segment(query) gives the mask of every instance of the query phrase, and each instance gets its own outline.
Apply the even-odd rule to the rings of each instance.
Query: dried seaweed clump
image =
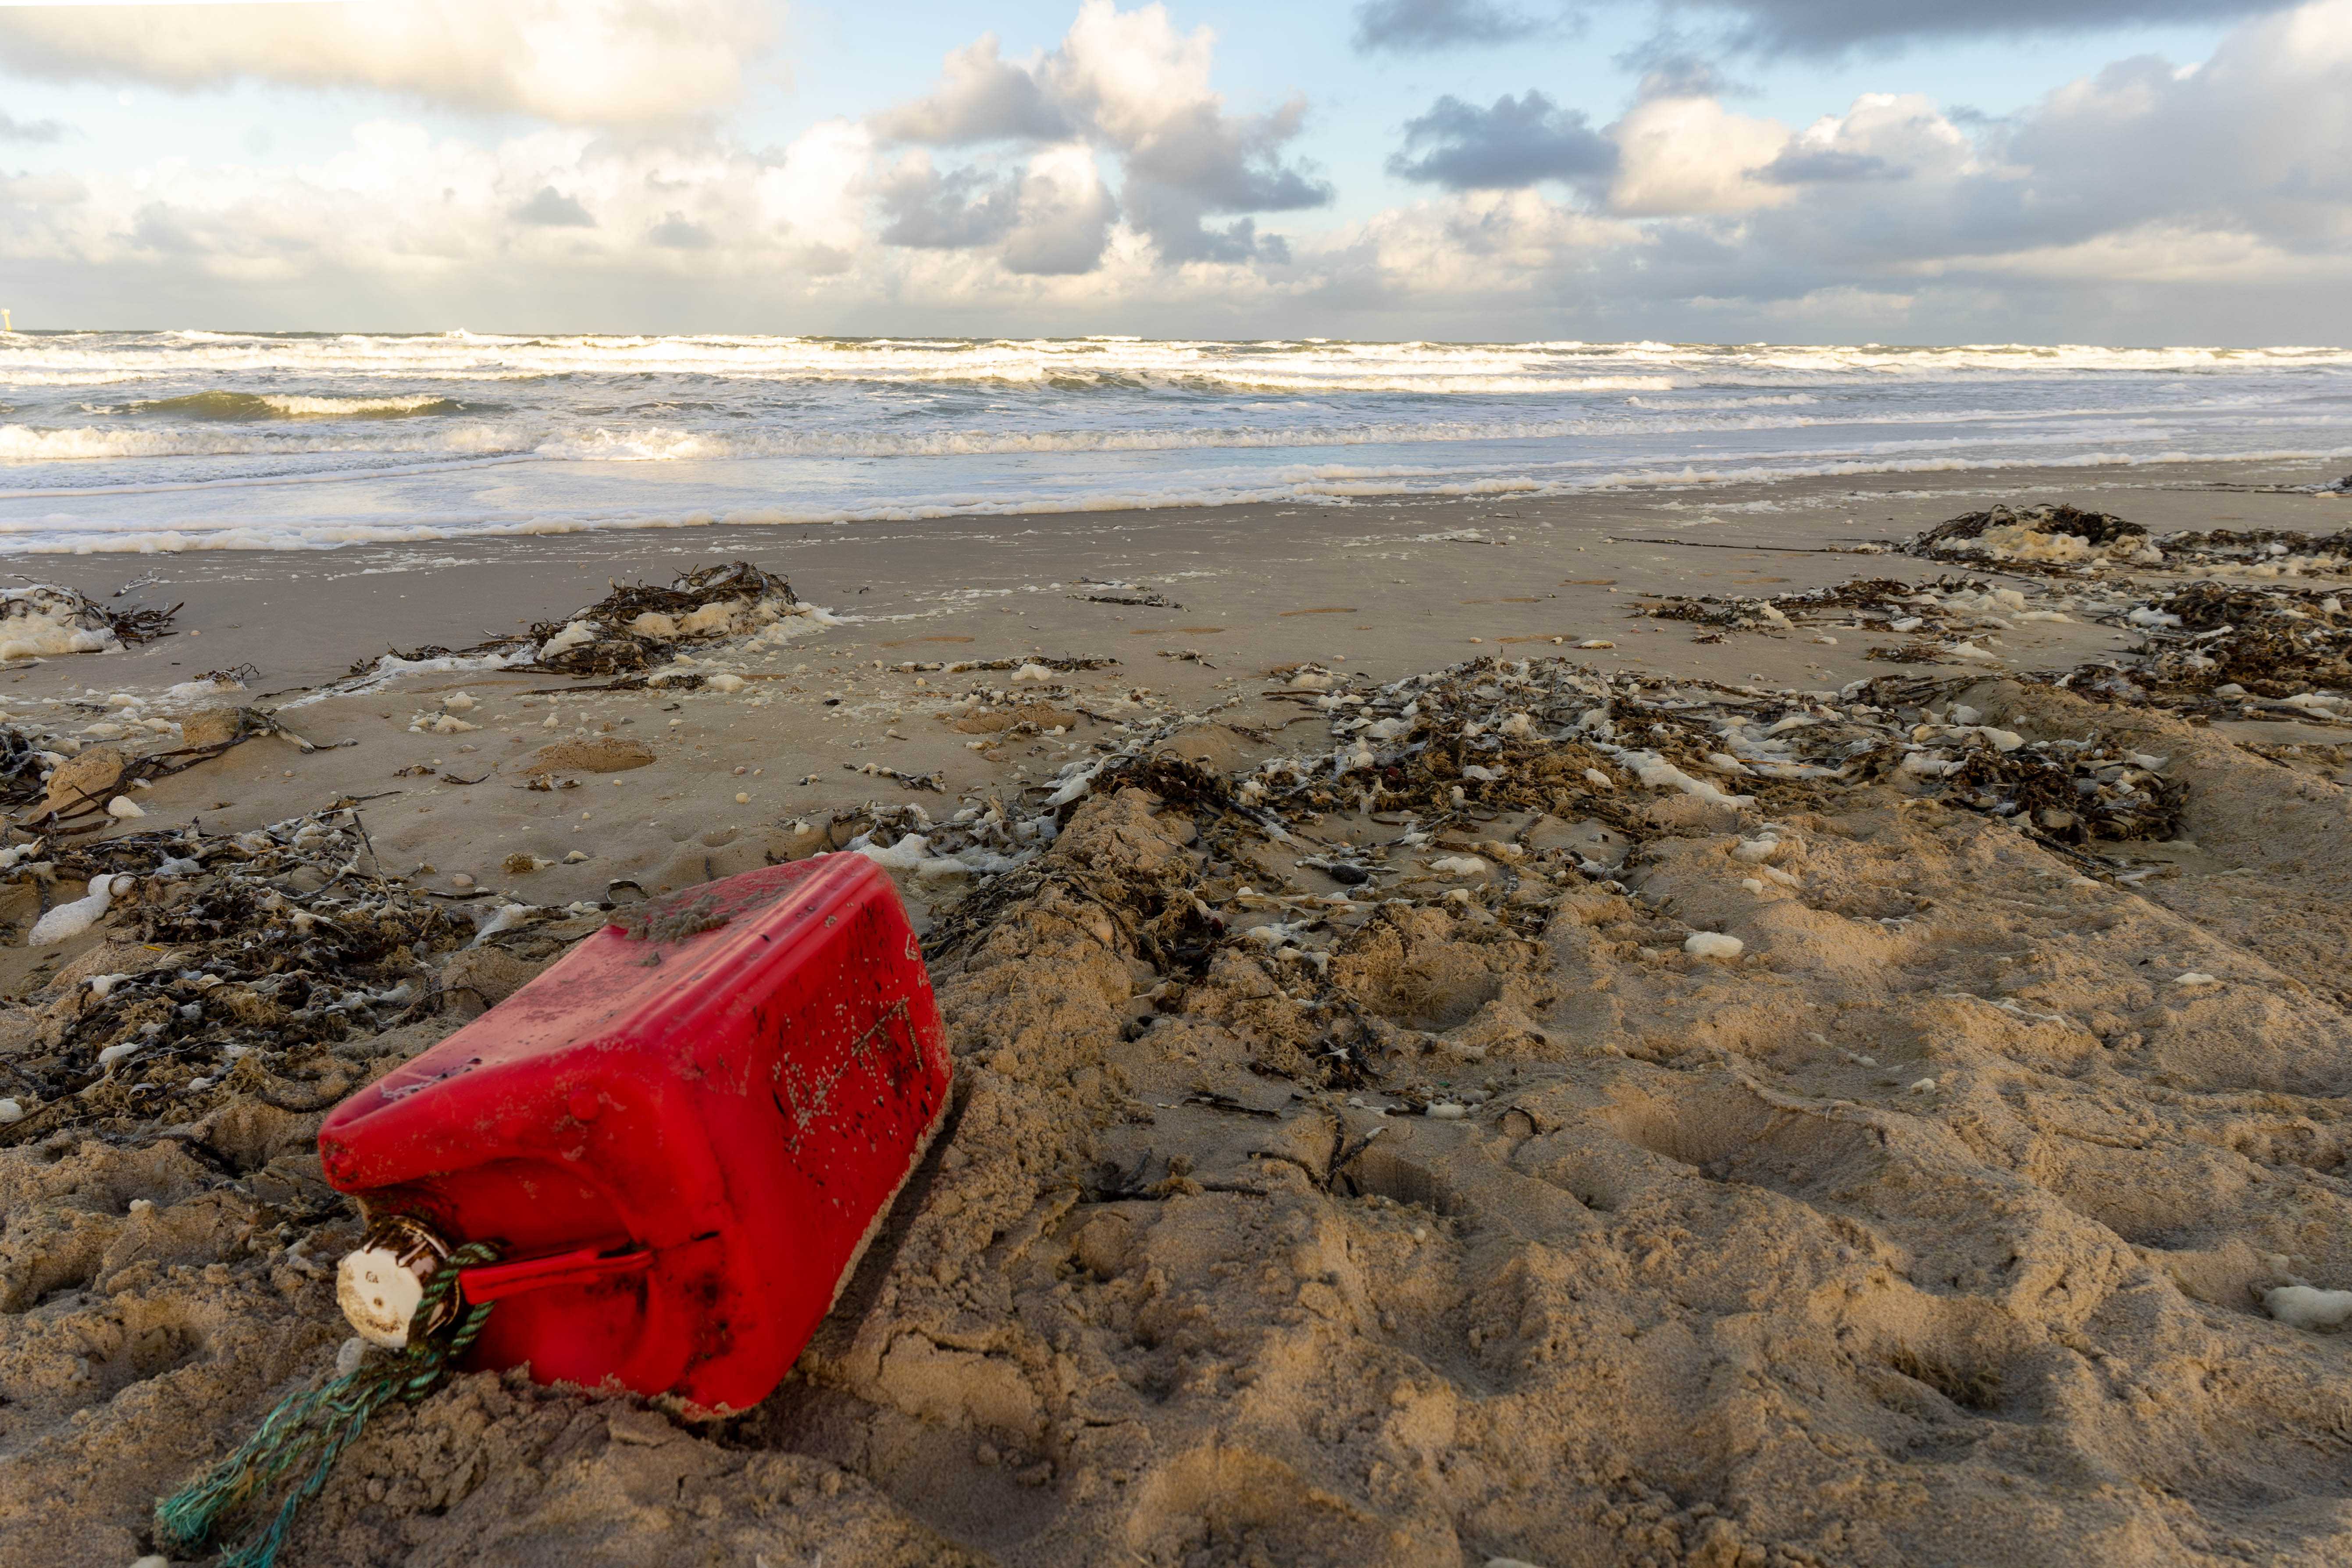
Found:
[[[2167,840],[2178,836],[2184,796],[2182,786],[2154,771],[2162,762],[2095,738],[2038,742],[2005,750],[1988,742],[1964,745],[1943,781],[1944,802],[1999,816],[2021,818],[2041,837],[2077,847],[2094,840]],[[1944,761],[1933,752],[1914,754]]]
[[[12,880],[38,887],[110,873],[131,879],[115,892],[105,950],[121,972],[89,975],[14,1014],[31,1041],[0,1061],[1,1091],[31,1110],[0,1133],[11,1144],[63,1128],[129,1118],[139,1124],[191,1121],[217,1092],[247,1091],[294,1109],[312,1109],[347,1091],[351,1081],[329,1047],[352,1035],[372,1035],[420,1012],[433,991],[426,959],[475,938],[475,921],[444,903],[377,874],[356,812],[339,807],[234,836],[183,831],[133,835],[82,845],[10,868]]]
[[[2019,589],[1995,586],[1980,579],[1946,576],[1918,586],[1890,578],[1856,578],[1831,587],[1761,597],[1735,595],[1662,596],[1632,611],[1637,616],[1680,620],[1731,630],[1772,632],[1828,624],[1864,631],[1937,634],[1988,624],[2008,626],[2007,616],[2027,612],[2029,601]]]
[[[614,584],[605,597],[561,619],[535,623],[524,633],[498,636],[461,649],[432,646],[360,660],[351,667],[346,679],[362,679],[399,673],[404,668],[454,660],[492,660],[499,667],[575,676],[639,676],[672,660],[686,647],[706,646],[762,630],[799,614],[822,618],[822,613],[802,605],[786,578],[741,561],[682,573],[667,586]]]
[[[1265,837],[1259,823],[1219,809],[1232,795],[1223,776],[1179,760],[1130,755],[1087,779],[1107,795],[1131,786],[1157,793],[1165,804],[1192,810],[1198,829],[1194,852],[1168,858],[1155,865],[1120,858],[1102,866],[1037,858],[1036,850],[1052,842],[1082,795],[1028,822],[1009,821],[996,802],[988,813],[1017,849],[1005,872],[983,882],[968,897],[943,911],[924,940],[926,953],[934,963],[968,953],[1000,921],[1028,909],[1052,906],[1118,934],[1125,947],[1165,974],[1198,977],[1230,935],[1231,927],[1201,896],[1204,868],[1217,863],[1221,856],[1246,858],[1245,840]]]
[[[2352,572],[2352,527],[2330,535],[2316,535],[2284,530],[2221,530],[2168,534],[2158,542],[2168,566],[2227,571],[2233,576],[2281,577]]]
[[[2111,663],[2084,666],[2055,682],[2081,693],[2114,700],[2218,713],[2247,706],[2292,709],[2321,721],[2352,715],[2352,615],[2336,595],[2206,582],[2194,584],[2132,609],[2125,618],[2146,632],[2148,641],[2130,667]]]
[[[75,700],[54,705],[46,720],[22,716],[0,722],[0,808],[16,815],[16,825],[72,833],[98,831],[112,824],[106,808],[112,798],[220,755],[253,736],[280,732],[306,751],[310,744],[283,730],[270,711],[218,704],[203,728],[183,731],[172,721],[146,722],[147,709]],[[173,744],[176,738],[196,734],[196,744]],[[85,717],[94,722],[72,726]]]
[[[674,658],[679,647],[719,641],[772,623],[798,602],[787,580],[743,561],[726,565],[699,568],[677,577],[668,587],[616,585],[604,598],[562,621],[534,624],[529,637],[540,645],[535,668],[572,675],[621,675],[646,671]]]
[[[47,739],[16,723],[0,724],[0,805],[13,811],[45,798],[47,777],[56,764],[57,752],[51,750]]]
[[[1512,813],[1600,822],[1636,840],[1657,830],[1648,804],[1664,791],[1721,807],[1778,815],[1825,807],[1837,791],[1896,777],[1907,790],[2010,818],[2058,843],[2166,834],[2176,804],[2166,785],[2111,770],[2147,767],[2091,743],[2033,741],[1985,726],[1951,699],[1972,681],[1887,678],[1833,691],[1801,692],[1591,670],[1569,661],[1488,659],[1360,691],[1337,689],[1295,698],[1330,716],[1330,751],[1266,760],[1233,780],[1232,806],[1279,834],[1310,825],[1328,810],[1349,810],[1399,816],[1426,833],[1475,831]],[[2042,823],[2033,810],[2053,804],[2062,779],[2080,821]],[[1112,763],[1097,779],[1129,776]]]
[[[2161,564],[2164,555],[2150,542],[2147,529],[2116,516],[2059,504],[2017,510],[2002,505],[1950,520],[1914,537],[1901,547],[1908,553],[1942,561],[1993,561],[2028,571],[2069,573],[2111,562],[2147,564]]]

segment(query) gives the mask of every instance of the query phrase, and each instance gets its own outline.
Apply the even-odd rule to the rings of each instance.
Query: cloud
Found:
[[[1429,110],[1406,153],[1429,175],[1409,199],[1371,214],[1266,231],[1273,203],[1314,195],[1316,184],[1288,161],[1285,112],[1236,113],[1214,95],[1199,35],[1116,32],[1015,63],[1069,132],[949,141],[971,121],[937,121],[937,143],[883,137],[876,123],[825,121],[778,150],[751,149],[716,132],[622,136],[549,127],[488,144],[382,120],[282,167],[210,163],[160,152],[145,168],[0,174],[0,246],[20,303],[38,296],[46,318],[90,320],[225,320],[332,328],[351,322],[806,331],[1158,331],[1388,337],[1866,337],[1883,340],[2332,341],[2352,335],[2352,0],[2320,0],[2239,26],[2200,63],[2122,59],[1998,121],[1969,120],[1919,94],[1865,93],[1802,126],[1745,113],[1677,78],[1595,131],[1540,93]],[[1529,161],[1573,130],[1615,151],[1570,141],[1591,163]],[[1499,187],[1535,166],[1571,171]]]
[[[647,230],[647,242],[662,248],[679,250],[707,250],[715,243],[710,230],[700,224],[689,220],[674,209],[665,214],[662,221]]]
[[[1009,233],[1018,216],[1018,182],[989,175],[978,169],[958,169],[942,175],[926,153],[917,152],[901,163],[883,185],[880,200],[888,221],[880,237],[885,244],[930,249],[962,249],[994,244]]]
[[[569,124],[634,124],[698,119],[731,105],[742,91],[744,64],[770,46],[772,29],[765,0],[399,0],[393,4],[341,3],[290,5],[59,5],[0,7],[0,63],[21,74],[62,80],[136,81],[180,90],[216,89],[247,79],[316,88],[375,89],[472,111],[526,114]]]
[[[922,151],[910,153],[883,180],[880,203],[888,220],[879,236],[884,244],[921,249],[962,250],[997,246],[1003,267],[1015,275],[1055,276],[1086,272],[1100,262],[1119,208],[1101,179],[1091,152],[1082,144],[1066,144],[1039,151],[1023,169],[1004,174],[967,167],[940,173]]]
[[[1307,106],[1297,96],[1266,114],[1231,112],[1212,83],[1215,36],[1206,27],[1181,35],[1157,3],[1122,13],[1111,0],[1087,0],[1058,47],[1024,64],[1003,60],[992,35],[948,56],[940,82],[926,96],[873,116],[868,124],[884,140],[945,148],[999,142],[1060,143],[1098,150],[1118,159],[1123,177],[1118,205],[1167,262],[1282,259],[1279,239],[1259,234],[1253,215],[1308,209],[1331,201],[1332,187],[1284,158],[1283,148],[1299,133]],[[991,245],[1006,227],[1001,206],[971,212],[972,191],[974,175],[932,174],[938,195],[909,187],[891,199],[918,205],[893,213],[900,232],[941,237],[966,233],[969,246]],[[1108,194],[1078,200],[1086,215],[1107,212]],[[1073,233],[1093,234],[1097,220],[1087,215]],[[1057,243],[1051,253],[1063,258],[1076,251]],[[951,209],[936,205],[943,198],[964,204]]]
[[[52,143],[63,140],[69,128],[56,120],[19,121],[0,110],[0,142]]]
[[[1775,121],[1735,114],[1707,97],[1657,97],[1643,100],[1605,131],[1619,151],[1618,167],[1606,196],[1609,210],[1625,216],[1685,216],[1739,212],[1790,199],[1790,189],[1755,177],[1779,157],[1790,141],[1790,132]]]
[[[1750,177],[1781,184],[1803,184],[1907,178],[1910,171],[1874,154],[1811,148],[1791,144],[1785,147],[1768,163],[1750,171]]]
[[[1023,276],[1070,276],[1089,272],[1099,264],[1108,246],[1118,208],[1088,148],[1071,145],[1045,150],[1033,158],[1020,183],[1015,223],[1006,236],[1000,260],[1009,272]]]
[[[1526,39],[1549,30],[1550,23],[1487,0],[1368,0],[1355,8],[1356,26],[1352,41],[1358,51],[1407,51],[1505,44]]]
[[[541,186],[528,201],[514,208],[512,214],[516,221],[529,226],[551,227],[595,227],[595,220],[575,197],[562,194],[551,184]]]
[[[1007,139],[1060,140],[1073,134],[1073,126],[1047,99],[1033,69],[1000,60],[998,38],[992,33],[948,55],[940,82],[930,94],[873,117],[874,129],[883,139],[940,146],[963,145]]]
[[[1836,54],[1856,46],[1923,38],[2092,30],[2142,25],[2231,21],[2276,9],[2279,0],[1688,0],[1675,9],[1722,17],[1727,46],[1769,53]]]
[[[1427,112],[1406,122],[1403,147],[1388,160],[1387,170],[1398,177],[1456,190],[1521,188],[1548,179],[1575,184],[1606,179],[1617,167],[1617,146],[1590,128],[1583,112],[1561,110],[1541,92],[1531,89],[1522,98],[1502,97],[1484,110],[1450,96],[1440,97]]]

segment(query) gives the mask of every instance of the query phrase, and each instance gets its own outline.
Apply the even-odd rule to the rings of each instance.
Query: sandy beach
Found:
[[[813,852],[871,852],[893,871],[926,942],[959,1073],[953,1120],[790,1381],[758,1409],[700,1425],[642,1400],[478,1373],[376,1419],[303,1516],[295,1564],[1496,1564],[2335,1563],[2352,1552],[2352,1376],[2336,1328],[2352,1314],[2352,868],[2341,604],[2352,555],[2302,544],[2352,527],[2334,471],[2305,462],[1899,475],[1587,495],[634,531],[320,551],[17,556],[11,569],[110,605],[180,605],[170,637],[0,668],[4,721],[90,779],[89,805],[30,784],[0,897],[0,1559],[29,1568],[129,1564],[152,1550],[152,1504],[338,1358],[332,1265],[361,1226],[320,1176],[314,1139],[326,1107],[496,1004],[620,908]],[[740,560],[790,582],[792,602],[748,589],[635,677],[496,664],[484,639],[571,624],[614,589]],[[1996,521],[1931,559],[1905,542],[1990,507],[2079,507],[2144,530],[2113,540]],[[320,969],[288,922],[366,907],[372,944]],[[86,931],[35,949],[34,923],[118,871],[131,879]]]

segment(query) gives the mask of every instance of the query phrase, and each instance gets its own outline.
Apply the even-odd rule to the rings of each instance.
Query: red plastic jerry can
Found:
[[[424,1279],[464,1242],[495,1242],[499,1260],[461,1271],[457,1294],[467,1303],[498,1300],[468,1363],[499,1369],[528,1363],[534,1379],[673,1394],[708,1414],[755,1405],[782,1380],[940,1126],[951,1078],[943,1029],[917,942],[889,879],[864,856],[835,855],[730,877],[642,907],[626,925],[606,926],[482,1018],[341,1102],[323,1123],[320,1142],[328,1181],[360,1198],[372,1224],[368,1243],[343,1260],[338,1292],[356,1327],[383,1344],[404,1343]]]

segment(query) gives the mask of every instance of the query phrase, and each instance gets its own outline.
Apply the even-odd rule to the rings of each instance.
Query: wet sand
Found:
[[[2174,837],[2057,848],[1910,778],[1755,785],[1748,806],[1609,780],[1537,795],[1407,843],[1408,819],[1328,802],[1282,847],[1139,786],[1085,792],[985,923],[958,923],[972,878],[907,873],[959,1060],[959,1118],[791,1383],[715,1431],[625,1400],[479,1374],[372,1428],[310,1511],[291,1563],[2330,1563],[2352,1548],[2343,1340],[2273,1320],[2262,1293],[2293,1281],[2350,1289],[2351,855],[2340,726],[2104,707],[2013,679],[2131,649],[2136,632],[2084,618],[2005,626],[1985,668],[1889,666],[1875,632],[1730,632],[1631,615],[1642,595],[1781,594],[1873,575],[1927,583],[1960,569],[1853,550],[1999,500],[2078,502],[2170,529],[2346,527],[2352,500],[2192,487],[2329,477],[2238,468],[1970,475],[1643,496],[595,535],[299,556],[34,559],[26,571],[100,593],[151,568],[189,636],[0,675],[12,711],[81,689],[139,692],[250,661],[252,697],[322,750],[264,736],[142,794],[145,821],[236,833],[353,799],[385,869],[544,908],[670,889],[992,802],[1026,819],[1050,782],[1125,748],[1246,780],[1270,757],[1331,757],[1339,693],[1399,707],[1386,682],[1499,657],[1419,690],[1460,734],[1669,678],[1814,693],[1886,675],[1948,678],[1979,724],[2154,759],[2183,800]],[[146,1507],[332,1359],[345,1334],[322,1268],[357,1231],[315,1175],[316,1116],[229,1086],[146,1112],[1,1129],[0,1556],[29,1564],[125,1563],[147,1549]],[[740,556],[779,573],[844,623],[694,656],[738,689],[566,695],[543,673],[459,670],[305,700],[357,659],[554,619],[625,581]],[[346,1083],[418,1050],[545,962],[471,951],[471,991],[419,1025],[272,1065],[279,1082]],[[17,1055],[74,1010],[73,965],[130,962],[100,930],[47,955],[0,949]],[[642,741],[651,763],[530,789],[543,746]],[[897,667],[1045,656],[1118,660],[1053,679]],[[1226,934],[1180,964],[1151,923],[1202,898]],[[1303,848],[1378,865],[1378,900],[1303,862]],[[1704,931],[1739,939],[1728,961],[1685,949]],[[1298,921],[1297,951],[1246,932]]]
[[[1549,634],[1617,619],[1613,597],[1780,576],[1801,585],[1848,574],[1839,558],[1719,559],[1705,547],[1737,542],[1790,547],[1898,538],[1994,500],[2074,502],[2128,513],[2151,527],[2338,527],[2342,497],[2213,492],[2210,484],[2309,484],[2336,477],[2322,466],[2297,464],[1965,472],[1566,497],[1076,513],[817,527],[711,526],[299,552],[19,557],[16,570],[102,595],[152,574],[145,601],[187,603],[182,624],[196,633],[109,667],[110,679],[166,679],[171,672],[255,663],[263,690],[306,686],[341,675],[353,659],[393,647],[466,644],[597,598],[610,581],[656,580],[693,564],[746,557],[790,577],[804,598],[866,619],[831,651],[902,652],[929,637],[967,636],[1000,652],[1104,642],[1131,663],[1179,644],[1268,662],[1341,656],[1393,669],[1425,646]],[[1187,609],[1150,616],[1068,597],[1080,577],[1151,582]],[[70,664],[26,678],[35,691],[88,681]],[[1504,551],[1425,537],[1467,531],[1517,539]],[[1609,542],[1636,537],[1676,541],[1647,550]],[[1621,577],[1619,595],[1578,578]],[[1354,614],[1299,615],[1340,605]]]

